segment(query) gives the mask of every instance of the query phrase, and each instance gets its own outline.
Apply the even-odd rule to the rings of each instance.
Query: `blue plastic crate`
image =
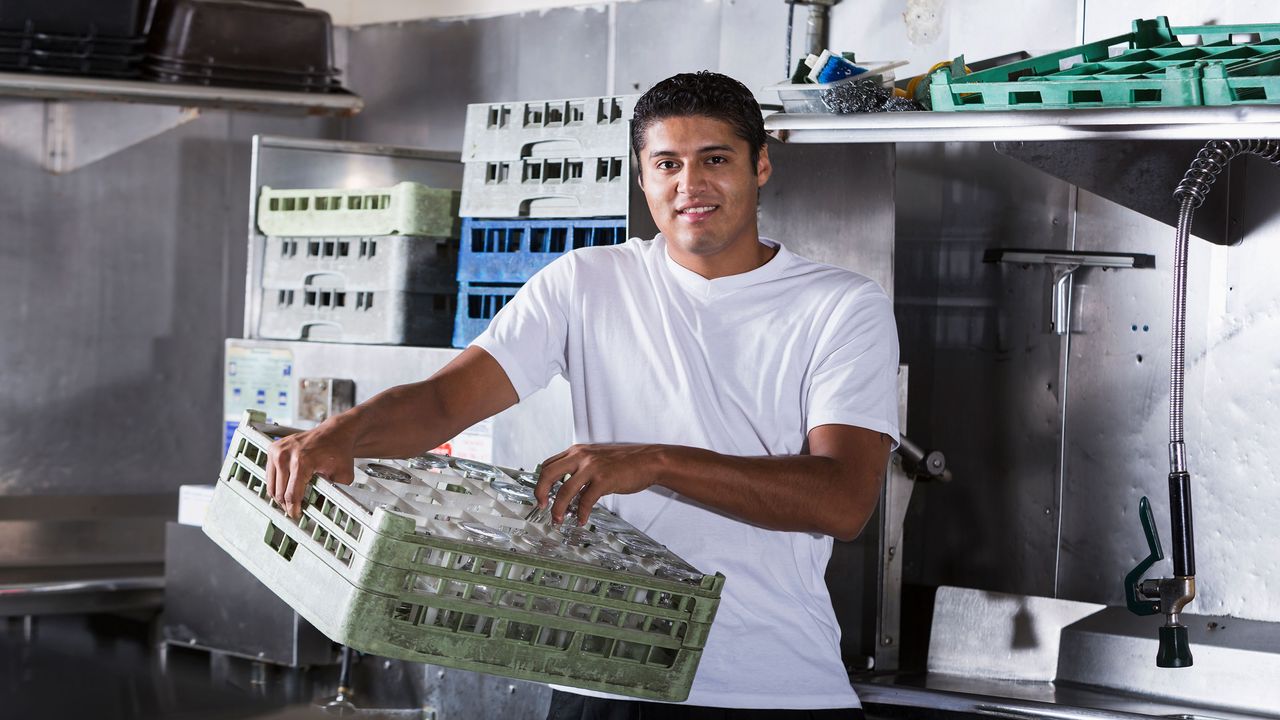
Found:
[[[524,283],[536,272],[570,250],[584,247],[613,245],[625,242],[627,238],[625,218],[557,219],[491,219],[463,218],[462,239],[458,262],[457,281],[468,283]]]
[[[459,283],[459,292],[453,334],[453,347],[464,348],[476,337],[486,329],[490,321],[517,292],[524,283],[496,282],[478,282],[474,283]]]

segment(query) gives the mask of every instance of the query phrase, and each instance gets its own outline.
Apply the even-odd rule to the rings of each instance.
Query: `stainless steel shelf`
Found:
[[[85,100],[135,103],[292,114],[349,116],[357,113],[364,107],[360,96],[348,93],[308,93],[187,85],[143,81],[16,73],[0,73],[0,97],[18,97],[60,100]]]
[[[775,113],[765,119],[766,130],[777,139],[790,143],[859,143],[1101,140],[1184,140],[1280,138],[1280,106],[1243,105],[1220,107],[1070,110],[876,113],[843,115]]]

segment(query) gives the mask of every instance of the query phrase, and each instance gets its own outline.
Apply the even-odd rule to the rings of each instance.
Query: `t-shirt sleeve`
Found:
[[[899,348],[891,301],[878,287],[858,294],[831,317],[812,373],[807,396],[807,433],[816,427],[827,424],[842,424],[865,428],[887,434],[897,446],[899,432],[898,383],[897,379]]]
[[[556,376],[565,374],[569,308],[573,276],[572,258],[566,254],[534,275],[494,317],[486,330],[471,342],[489,353],[504,370],[521,400],[544,387]]]

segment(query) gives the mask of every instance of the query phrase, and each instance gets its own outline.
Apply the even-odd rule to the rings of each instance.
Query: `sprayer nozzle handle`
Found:
[[[1157,666],[1163,668],[1176,668],[1189,667],[1193,665],[1193,659],[1190,646],[1187,626],[1179,625],[1166,625],[1159,628],[1159,648],[1157,658]]]

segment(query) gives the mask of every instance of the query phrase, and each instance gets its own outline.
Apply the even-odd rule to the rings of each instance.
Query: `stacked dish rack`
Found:
[[[249,411],[233,437],[204,527],[206,534],[332,640],[375,655],[659,700],[676,701],[686,699],[719,602],[724,576],[703,574],[620,518],[597,506],[582,528],[571,519],[559,527],[533,519],[535,474],[430,454],[407,460],[358,460],[355,483],[343,487],[317,477],[306,493],[300,519],[291,519],[267,496],[265,467],[269,445],[288,430],[264,424],[262,414]]]

